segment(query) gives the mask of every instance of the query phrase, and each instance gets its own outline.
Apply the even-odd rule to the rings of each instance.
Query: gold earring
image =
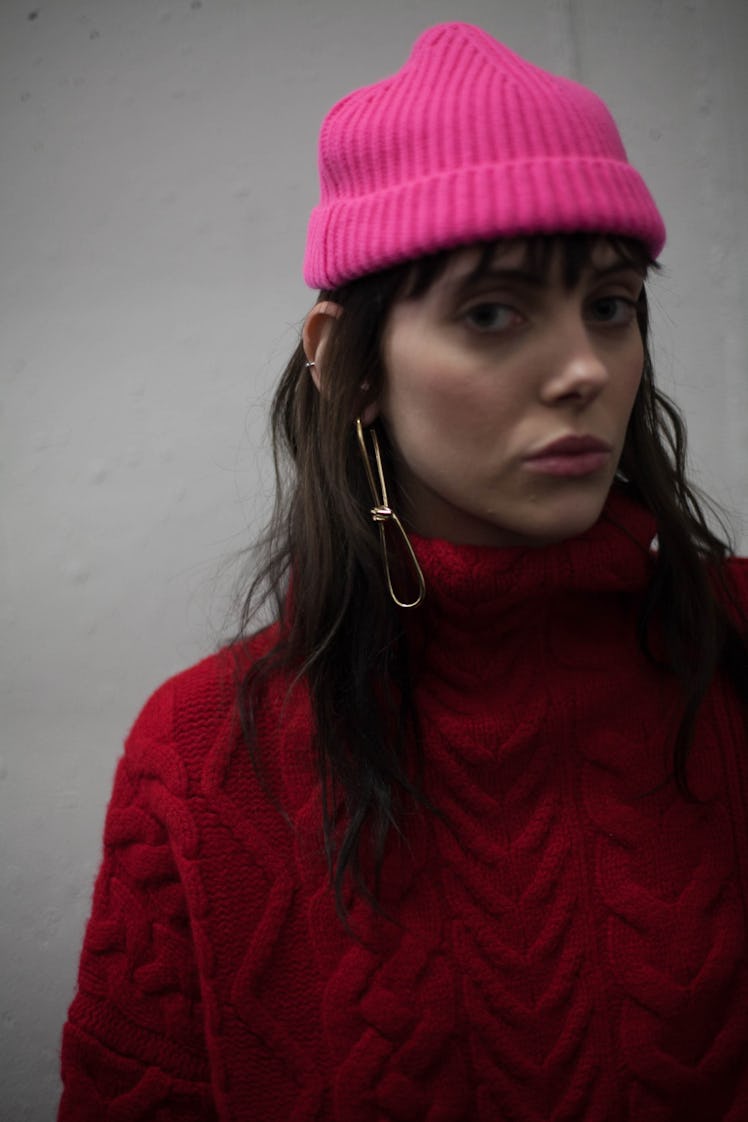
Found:
[[[411,544],[399,518],[389,505],[378,440],[376,432],[373,428],[369,429],[375,462],[379,479],[379,492],[376,484],[367,447],[362,423],[360,417],[356,419],[356,434],[370,489],[375,504],[371,511],[372,520],[378,525],[387,584],[390,595],[395,604],[402,608],[415,608],[423,602],[425,595],[425,583],[424,576]],[[391,577],[385,532],[386,523],[392,523],[398,531],[405,545],[407,554],[411,562],[418,586],[418,594],[416,599],[407,602],[399,599],[394,589]]]

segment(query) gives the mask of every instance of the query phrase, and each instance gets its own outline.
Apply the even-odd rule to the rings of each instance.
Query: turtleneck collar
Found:
[[[614,488],[599,519],[584,535],[546,546],[500,548],[459,544],[411,535],[413,547],[424,572],[427,590],[423,613],[451,616],[480,615],[493,617],[533,600],[543,601],[559,593],[587,591],[591,593],[637,591],[644,589],[652,571],[652,543],[656,533],[654,516],[619,488]]]
[[[421,608],[404,613],[420,706],[431,725],[447,722],[450,740],[466,758],[474,758],[509,735],[550,718],[548,684],[573,667],[574,689],[584,689],[588,674],[594,675],[600,665],[615,665],[626,650],[637,648],[636,629],[641,599],[654,569],[655,518],[620,487],[614,488],[597,523],[582,535],[546,546],[499,548],[465,545],[413,536],[412,545],[425,574],[426,598]]]

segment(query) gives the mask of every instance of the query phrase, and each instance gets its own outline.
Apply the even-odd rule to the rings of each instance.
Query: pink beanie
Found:
[[[655,258],[665,244],[665,225],[639,173],[630,165],[613,118],[601,99],[586,87],[536,68],[475,26],[448,22],[423,32],[399,73],[350,94],[333,107],[322,124],[319,143],[320,201],[310,218],[304,267],[305,281],[314,288],[329,288],[408,259],[478,241],[529,234],[585,231],[624,235],[640,240]]]

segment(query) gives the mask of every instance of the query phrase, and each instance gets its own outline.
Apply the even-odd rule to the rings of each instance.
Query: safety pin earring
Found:
[[[379,491],[376,485],[361,419],[356,418],[356,434],[370,489],[375,504],[371,511],[372,520],[378,525],[387,584],[390,595],[395,604],[402,608],[416,608],[423,602],[426,590],[424,576],[405,530],[398,516],[389,505],[379,445],[376,432],[372,427],[369,431],[379,480]],[[392,583],[388,554],[385,527],[390,522],[399,532],[413,567],[418,589],[417,597],[411,601],[403,601],[397,596]]]

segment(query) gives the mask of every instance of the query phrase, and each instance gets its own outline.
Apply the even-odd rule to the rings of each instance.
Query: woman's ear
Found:
[[[321,301],[314,306],[306,317],[302,332],[302,342],[310,367],[310,372],[317,390],[322,390],[324,382],[324,354],[335,322],[343,313],[343,306],[331,301]]]
[[[324,392],[326,371],[325,366],[325,353],[336,320],[343,316],[344,310],[342,306],[332,301],[321,301],[314,306],[306,317],[302,332],[302,341],[312,379],[318,391]],[[378,402],[372,402],[367,405],[362,414],[362,424],[367,425],[372,424],[379,412]],[[367,383],[363,383],[361,389],[363,393],[370,388]]]
[[[379,414],[379,407],[377,402],[372,402],[365,407],[361,415],[361,422],[364,427],[371,425]]]

